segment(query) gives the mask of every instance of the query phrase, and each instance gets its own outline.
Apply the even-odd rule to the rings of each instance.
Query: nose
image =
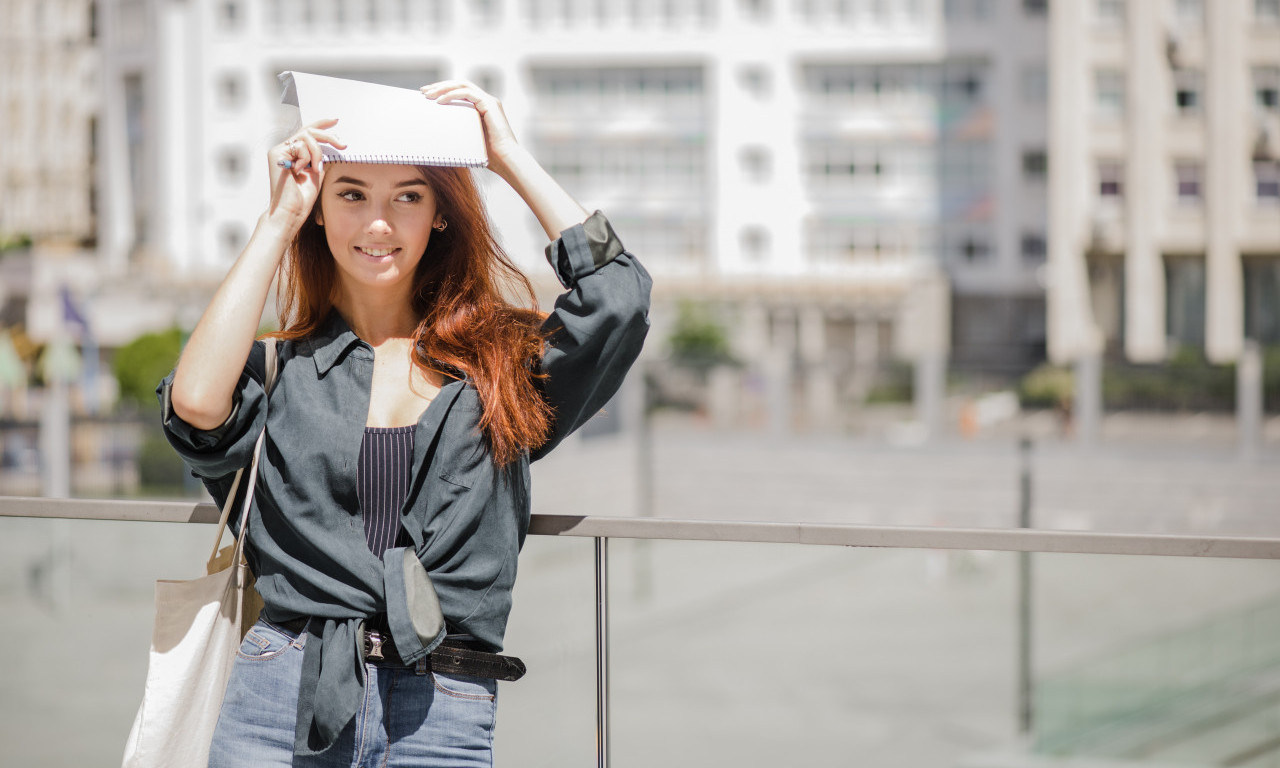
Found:
[[[371,235],[382,235],[389,234],[392,229],[386,212],[381,206],[377,206],[372,212],[373,216],[367,227],[367,233]]]

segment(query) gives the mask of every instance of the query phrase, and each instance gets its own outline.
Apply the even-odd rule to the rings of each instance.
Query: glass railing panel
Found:
[[[142,697],[154,612],[154,582],[160,578],[198,578],[212,549],[213,526],[111,521],[31,519],[0,517],[0,676],[0,765],[101,768],[119,767],[129,729]]]
[[[582,538],[530,536],[521,553],[512,609],[505,640],[505,652],[521,657],[529,670],[521,681],[500,684],[498,717],[494,748],[495,765],[528,767],[595,766],[596,745],[594,541]]]
[[[611,544],[613,631],[612,733],[614,766],[706,766],[844,765],[854,758],[867,765],[997,768],[1036,758],[1127,761],[1142,765],[1224,765],[1253,754],[1280,756],[1280,657],[1274,605],[1280,602],[1280,563],[1272,561],[1034,554],[1032,603],[1033,733],[1023,738],[1018,729],[1018,554],[962,551],[876,550],[753,544],[615,541]]]

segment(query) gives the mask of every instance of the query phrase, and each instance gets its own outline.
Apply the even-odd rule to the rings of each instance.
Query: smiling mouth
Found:
[[[400,248],[371,248],[356,246],[357,251],[364,255],[375,258],[383,258],[394,254],[400,251]]]

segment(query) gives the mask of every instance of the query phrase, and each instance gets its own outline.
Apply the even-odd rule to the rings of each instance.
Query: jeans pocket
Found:
[[[250,660],[268,660],[278,656],[291,647],[294,643],[294,638],[278,629],[260,621],[251,628],[244,638],[237,652],[238,657]]]
[[[444,674],[432,671],[435,690],[445,695],[458,699],[484,701],[492,701],[496,699],[497,681],[493,679],[464,675]]]

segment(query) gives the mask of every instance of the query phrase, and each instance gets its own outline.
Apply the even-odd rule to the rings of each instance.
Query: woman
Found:
[[[469,170],[322,162],[321,144],[342,148],[336,119],[309,125],[267,153],[272,180],[270,206],[196,327],[174,372],[158,388],[169,440],[221,503],[265,425],[266,435],[249,526],[248,554],[264,604],[262,618],[243,640],[211,747],[210,766],[490,766],[497,683],[523,673],[520,661],[500,655],[518,557],[529,520],[529,462],[543,455],[608,401],[639,352],[647,327],[649,277],[598,212],[589,216],[517,142],[497,100],[468,82],[450,81],[422,88],[427,99],[471,102],[482,117],[491,169],[521,194],[552,241],[546,255],[566,290],[548,317],[535,312],[530,284],[512,265],[494,239]],[[267,401],[264,345],[254,338],[269,289],[282,261],[279,372]],[[501,295],[513,286],[522,289],[532,308],[512,307]]]

